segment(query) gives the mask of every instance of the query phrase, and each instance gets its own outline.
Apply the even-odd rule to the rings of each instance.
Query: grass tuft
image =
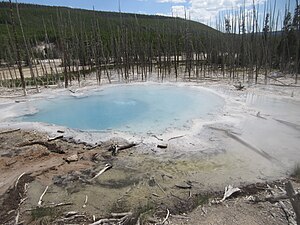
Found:
[[[293,170],[291,175],[292,177],[298,179],[296,180],[300,180],[300,163],[299,163],[297,164],[296,164]]]

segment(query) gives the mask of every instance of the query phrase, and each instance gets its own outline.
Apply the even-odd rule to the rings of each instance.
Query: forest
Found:
[[[299,68],[300,10],[298,2],[294,9],[286,10],[282,19],[274,7],[265,7],[263,18],[259,14],[254,3],[250,11],[243,8],[237,11],[232,11],[229,16],[217,19],[217,29],[190,20],[174,17],[155,16],[88,10],[25,4],[19,4],[8,2],[0,2],[0,57],[1,61],[0,74],[0,85],[7,87],[22,87],[26,95],[26,85],[45,85],[63,83],[64,87],[68,87],[72,81],[80,81],[90,74],[95,74],[99,84],[104,81],[111,82],[112,71],[116,72],[120,80],[127,82],[134,80],[147,81],[151,75],[155,74],[160,81],[170,77],[177,79],[181,75],[188,80],[205,79],[217,74],[219,78],[226,78],[251,83],[267,83],[269,79],[277,79],[270,77],[273,71],[292,74],[297,84]],[[23,68],[29,68],[30,76],[24,75]]]

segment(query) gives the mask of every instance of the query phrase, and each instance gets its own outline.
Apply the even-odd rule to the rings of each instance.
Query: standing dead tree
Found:
[[[16,51],[16,59],[19,72],[24,96],[26,96],[27,95],[25,79],[22,67],[22,62],[20,48],[17,33],[16,26],[14,18],[13,8],[13,4],[12,4],[11,0],[9,0],[10,4],[10,14],[13,31],[14,42],[16,47],[15,49]]]

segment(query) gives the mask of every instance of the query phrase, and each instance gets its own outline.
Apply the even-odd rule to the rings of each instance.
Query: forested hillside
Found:
[[[178,18],[174,18],[159,16],[140,15],[123,13],[121,14],[113,12],[103,12],[88,10],[65,8],[67,7],[55,7],[26,4],[18,4],[21,21],[23,26],[24,34],[28,40],[33,46],[36,42],[46,41],[46,35],[49,42],[56,42],[59,37],[63,35],[66,39],[73,39],[75,34],[78,39],[85,40],[89,39],[96,33],[102,41],[105,46],[110,45],[114,38],[120,35],[126,35],[129,42],[139,42],[140,46],[145,46],[146,43],[153,43],[150,45],[154,48],[158,46],[160,42],[168,42],[171,46],[176,44],[179,50],[183,50],[184,43],[182,34],[188,32],[192,41],[195,42],[199,40],[206,41],[213,36],[216,36],[219,32],[203,24]],[[10,12],[10,4],[7,2],[0,2],[0,47],[3,51],[9,42],[9,34],[8,30],[12,30],[12,24]],[[19,41],[22,43],[21,31],[17,15],[15,4],[13,4],[13,12],[15,16],[17,30]],[[1,57],[4,57],[2,50]]]

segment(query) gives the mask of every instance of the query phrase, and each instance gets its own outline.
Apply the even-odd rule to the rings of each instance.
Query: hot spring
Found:
[[[221,97],[202,88],[188,87],[183,87],[168,85],[121,85],[117,86],[107,87],[100,91],[94,92],[84,96],[79,97],[68,95],[62,96],[55,98],[26,102],[27,107],[35,107],[36,113],[24,116],[20,120],[28,122],[42,122],[56,125],[60,125],[74,129],[104,131],[112,130],[136,133],[145,132],[162,132],[169,128],[184,128],[195,119],[210,119],[220,111],[224,105],[224,101]]]

